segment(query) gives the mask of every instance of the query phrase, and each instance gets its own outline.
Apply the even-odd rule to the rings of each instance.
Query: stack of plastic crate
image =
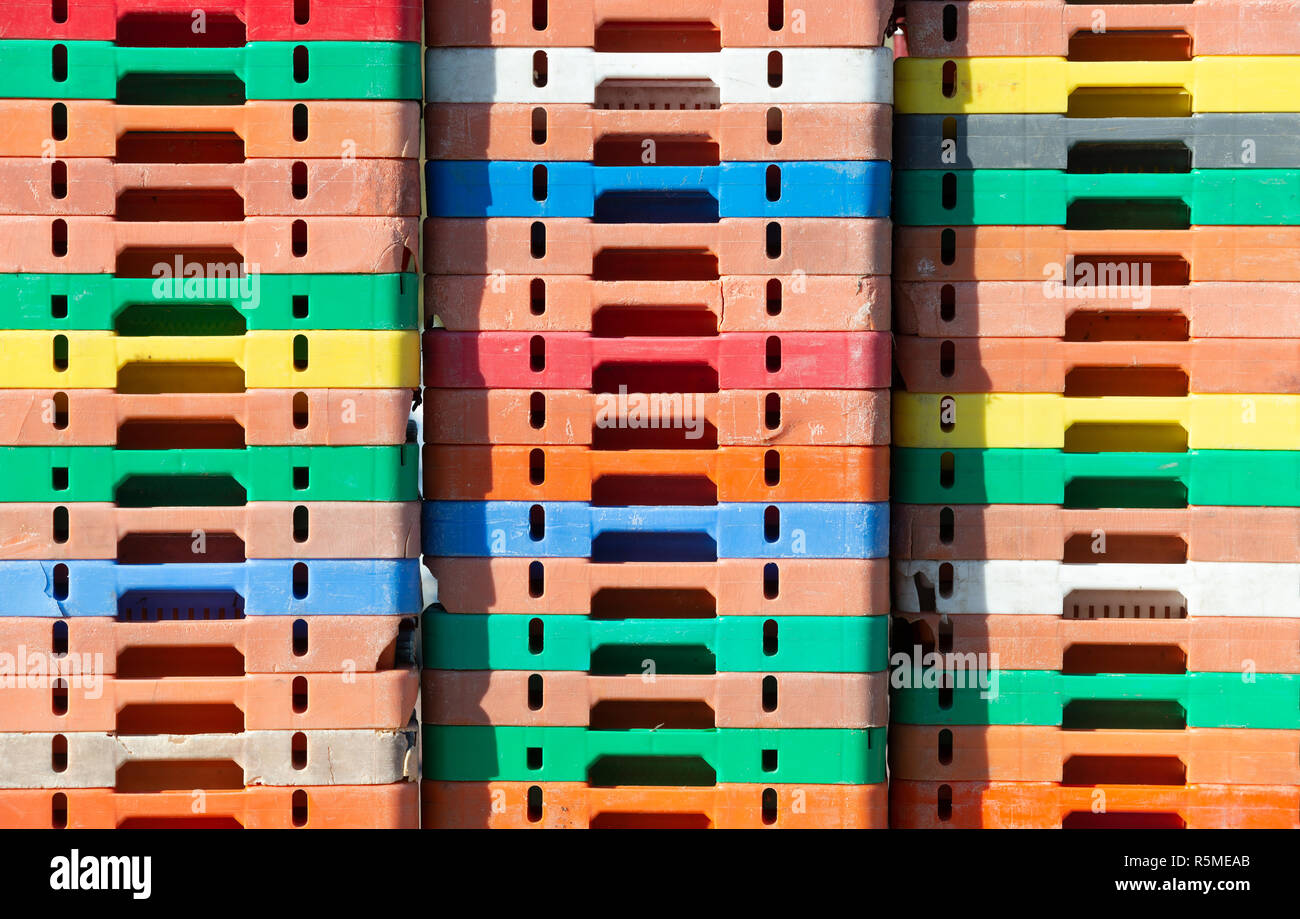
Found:
[[[898,661],[891,733],[892,822],[901,827],[1296,827],[1300,822],[1300,510],[1300,264],[1300,118],[1293,89],[1300,77],[1300,6],[1268,0],[1212,0],[1164,5],[1070,4],[1063,0],[923,2],[906,4],[906,56],[897,62],[896,302],[902,391],[895,399],[894,632]]]
[[[418,367],[419,11],[407,0],[331,4],[298,0],[183,2],[176,0],[12,0],[0,7],[0,114],[0,601],[0,674],[0,825],[26,827],[209,826],[416,826],[414,626],[420,610],[416,446],[406,432]]]
[[[836,2],[802,10],[764,0],[590,0],[580,3],[458,1],[428,3],[426,232],[425,549],[440,597],[424,618],[423,820],[426,827],[883,826],[886,821],[884,738],[886,719],[889,170],[892,56],[882,45],[890,3]]]

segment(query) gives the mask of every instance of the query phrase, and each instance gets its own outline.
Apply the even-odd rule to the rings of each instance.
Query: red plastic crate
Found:
[[[421,0],[205,0],[200,7],[191,0],[7,0],[0,9],[0,35],[7,39],[94,40],[150,46],[237,46],[256,41],[419,41],[421,36]],[[201,9],[204,32],[195,31]]]

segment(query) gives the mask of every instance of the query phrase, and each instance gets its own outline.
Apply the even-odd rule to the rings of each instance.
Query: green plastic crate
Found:
[[[253,446],[242,449],[125,450],[102,446],[62,447],[0,447],[0,503],[41,502],[45,503],[110,502],[129,507],[242,505],[246,501],[356,501],[401,502],[418,500],[416,444],[396,446]]]
[[[241,47],[194,48],[124,47],[103,41],[0,40],[0,69],[7,74],[0,97],[26,99],[115,100],[124,104],[241,104],[246,100],[421,100],[421,44],[414,42],[253,42]]]
[[[641,673],[645,659],[654,659],[657,673],[772,672],[864,673],[884,671],[888,665],[888,616],[723,616],[711,619],[651,619],[597,620],[575,615],[526,616],[505,614],[475,615],[448,613],[435,608],[425,612],[423,626],[424,666],[431,669],[463,670],[598,671],[602,673]]]
[[[1242,673],[1194,672],[1183,674],[1136,674],[1114,673],[1077,675],[1046,671],[985,671],[988,689],[967,686],[950,690],[950,699],[942,699],[940,688],[896,688],[891,697],[891,718],[895,723],[937,725],[1049,725],[1085,729],[1107,727],[1178,729],[1185,727],[1242,728],[1300,730],[1300,674],[1252,674],[1249,683]],[[1066,724],[1066,706],[1072,704],[1071,723]]]
[[[916,504],[1040,504],[1094,507],[1273,506],[1300,507],[1300,451],[1203,450],[1184,453],[1125,453],[1079,454],[1047,449],[897,448],[891,450],[893,501]],[[951,472],[944,471],[944,454],[951,455]]]
[[[806,729],[679,729],[600,731],[568,727],[423,726],[423,776],[439,781],[492,781],[585,782],[602,785],[640,785],[740,783],[876,784],[885,781],[885,727],[860,730]]]
[[[1145,221],[1167,202],[1182,202],[1190,225],[1300,225],[1300,169],[1229,170],[1209,169],[1176,174],[1074,174],[1053,170],[905,170],[896,172],[894,190],[894,220],[900,226],[999,226],[1014,225],[1057,226],[1076,225],[1069,212],[1072,204],[1093,201],[1095,207],[1109,205],[1105,219],[1122,222],[1094,228],[1137,229],[1153,226]]]
[[[1,328],[15,330],[58,330],[113,331],[128,335],[239,335],[256,330],[414,330],[419,328],[419,275],[407,273],[366,275],[255,275],[255,286],[239,287],[239,279],[198,279],[186,281],[176,297],[174,288],[160,285],[156,278],[129,278],[92,274],[0,274]]]

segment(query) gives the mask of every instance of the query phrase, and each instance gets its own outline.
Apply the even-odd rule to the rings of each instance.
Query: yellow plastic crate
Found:
[[[1126,61],[1076,62],[1050,57],[982,58],[901,58],[895,64],[895,109],[898,114],[1031,113],[1069,114],[1074,117],[1172,117],[1211,112],[1295,112],[1300,78],[1300,56],[1206,56],[1187,61],[1130,62]],[[944,68],[949,63],[955,64],[951,96],[944,96]]]
[[[1300,396],[1267,394],[1194,394],[1184,397],[1067,397],[1056,394],[968,394],[956,395],[896,393],[893,398],[893,445],[900,447],[945,448],[1028,448],[1061,449],[1073,452],[1178,452],[1193,449],[1300,450]]]
[[[172,392],[241,391],[246,388],[415,388],[419,386],[420,339],[417,331],[318,330],[301,332],[272,330],[253,331],[241,336],[120,336],[104,331],[0,330],[0,389],[116,389],[123,392]]]

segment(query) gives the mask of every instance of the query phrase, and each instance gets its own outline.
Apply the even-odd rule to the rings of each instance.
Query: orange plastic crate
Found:
[[[428,500],[589,501],[618,504],[636,502],[650,488],[659,504],[692,504],[725,501],[888,501],[888,447],[721,447],[716,450],[652,450],[596,451],[581,447],[469,446],[425,445],[423,496]]]
[[[121,160],[166,158],[176,163],[269,158],[336,157],[411,159],[420,157],[420,105],[416,102],[372,101],[250,101],[238,106],[120,105],[110,101],[0,99],[0,157],[111,157]]]
[[[944,783],[895,780],[890,785],[890,826],[902,829],[1049,829],[1053,828],[1268,829],[1300,829],[1300,786],[1200,785],[1177,787],[1109,785],[1069,787],[1048,783]]]
[[[121,793],[108,789],[28,790],[0,790],[0,829],[80,829],[147,828],[167,829],[228,828],[267,829],[307,828],[324,829],[413,829],[419,826],[419,791],[414,781],[389,785],[367,786],[317,786],[308,788],[250,787],[241,789],[179,790],[145,793]]]
[[[1300,786],[1299,731],[1192,728],[1181,731],[1109,730],[1073,731],[1047,726],[934,726],[892,725],[888,736],[891,778],[929,782],[1049,782],[1069,785],[1118,784],[1186,785]]]
[[[425,781],[421,782],[422,826],[427,829],[506,828],[677,828],[758,829],[762,828],[847,829],[885,828],[889,822],[886,785],[761,785],[727,784],[710,787],[636,787],[598,788],[579,783],[534,784],[513,782],[465,783]]]

